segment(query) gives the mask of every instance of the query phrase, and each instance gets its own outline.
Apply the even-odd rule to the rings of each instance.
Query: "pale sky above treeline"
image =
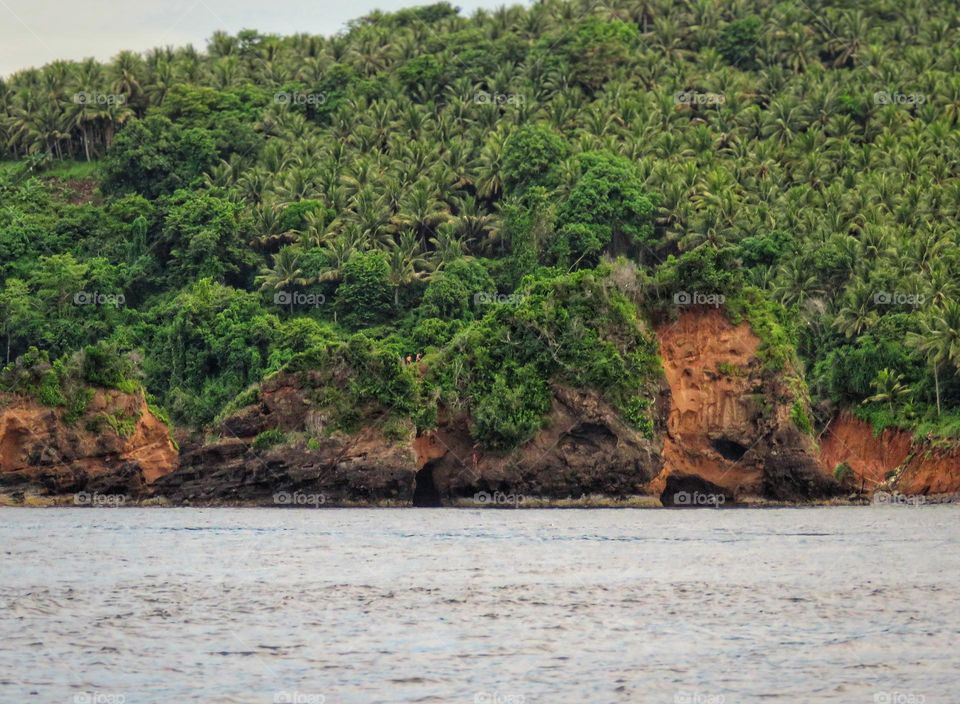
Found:
[[[265,33],[290,34],[303,32],[330,35],[342,30],[347,22],[377,9],[391,11],[417,5],[430,4],[430,0],[64,0],[0,0],[0,76],[5,77],[23,68],[38,67],[57,59],[78,60],[90,56],[106,61],[125,48],[141,52],[154,47],[192,45],[201,50],[212,33],[219,30],[235,33],[242,29],[255,29]],[[481,7],[492,9],[505,4],[521,4],[523,0],[450,0],[466,16]]]

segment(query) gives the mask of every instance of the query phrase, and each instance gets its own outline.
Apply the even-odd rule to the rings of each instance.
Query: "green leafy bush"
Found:
[[[845,462],[841,462],[834,468],[833,475],[837,481],[842,483],[847,479],[853,476],[853,471],[849,464]]]
[[[258,434],[253,440],[252,447],[257,450],[262,451],[283,443],[287,440],[284,432],[277,429],[268,429]]]
[[[352,255],[344,266],[342,282],[336,291],[335,306],[340,320],[344,325],[353,328],[379,324],[387,320],[393,308],[392,288],[389,279],[389,264],[386,255],[380,252],[365,252]]]

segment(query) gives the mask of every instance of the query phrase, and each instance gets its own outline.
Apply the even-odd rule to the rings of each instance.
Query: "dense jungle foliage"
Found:
[[[273,370],[348,365],[350,381],[334,389],[346,423],[352,407],[371,399],[425,427],[435,422],[439,403],[470,412],[477,441],[497,449],[528,439],[544,420],[551,383],[597,389],[642,432],[650,432],[653,383],[659,372],[650,322],[675,316],[682,305],[724,303],[737,319],[749,319],[764,341],[766,363],[803,372],[820,423],[838,408],[852,408],[878,428],[893,425],[946,436],[960,436],[960,179],[960,7],[952,0],[634,0],[547,2],[466,16],[444,3],[362,18],[336,37],[214,34],[204,52],[185,46],[24,70],[0,82],[0,348],[3,388],[35,394],[47,403],[78,407],[76,379],[118,387],[139,380],[177,424],[207,425]]]

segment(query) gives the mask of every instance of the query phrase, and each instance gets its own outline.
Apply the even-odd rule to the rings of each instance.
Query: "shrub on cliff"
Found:
[[[557,133],[549,128],[537,125],[524,126],[511,134],[504,144],[502,173],[506,189],[519,193],[535,184],[552,188],[557,184],[556,166],[569,154],[569,147]]]
[[[98,343],[51,363],[46,352],[32,348],[0,372],[0,390],[28,396],[45,406],[64,408],[64,421],[70,424],[76,422],[85,412],[97,388],[115,389],[132,395],[142,392],[136,358],[132,355],[121,351],[116,346],[104,343]]]
[[[474,317],[474,311],[482,311],[485,304],[497,296],[497,290],[493,280],[487,271],[478,261],[459,257],[432,277],[424,293],[419,312],[424,318],[459,319],[466,319]]]
[[[635,305],[624,296],[609,275],[609,269],[579,272],[527,283],[504,302],[494,304],[483,318],[465,327],[438,356],[428,373],[427,384],[438,388],[445,403],[472,416],[475,438],[488,447],[509,448],[530,438],[540,425],[549,409],[549,387],[556,383],[594,390],[622,411],[626,418],[646,433],[652,431],[651,403],[660,374],[655,342],[640,320]]]
[[[589,152],[579,156],[579,166],[582,172],[568,197],[562,202],[557,215],[558,232],[551,244],[552,259],[566,268],[595,266],[603,252],[636,256],[640,247],[649,244],[653,235],[654,199],[644,189],[642,179],[635,166],[626,158],[606,152]]]
[[[85,347],[80,358],[80,373],[84,381],[94,386],[119,389],[128,392],[132,392],[139,389],[139,385],[135,380],[135,365],[130,356],[121,352],[114,346],[103,342]]]
[[[417,418],[423,410],[419,380],[412,366],[404,364],[396,350],[363,334],[356,334],[343,341],[315,347],[293,356],[283,369],[286,373],[300,376],[316,406],[329,412],[333,426],[350,431],[358,429],[360,423],[369,416],[377,417],[380,423],[390,416]]]

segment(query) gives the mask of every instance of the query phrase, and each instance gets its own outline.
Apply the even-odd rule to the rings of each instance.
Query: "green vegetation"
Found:
[[[94,394],[94,387],[119,390],[125,393],[138,393],[142,388],[139,380],[136,376],[135,361],[132,354],[121,352],[115,347],[105,343],[97,343],[56,361],[51,364],[47,353],[32,347],[0,372],[0,392],[16,393],[34,398],[43,405],[54,407],[61,406],[66,408],[65,418],[69,422],[75,422],[84,413]]]
[[[853,471],[849,464],[845,462],[840,462],[835,468],[833,474],[834,477],[837,481],[842,482],[848,478],[853,476]]]
[[[127,438],[133,435],[137,424],[140,418],[139,414],[129,414],[131,415],[109,413],[105,413],[95,417],[103,420],[118,436]]]
[[[271,429],[259,433],[254,439],[252,444],[255,449],[260,450],[264,450],[283,443],[286,437],[285,433],[276,429]]]
[[[188,48],[121,53],[111,62],[57,62],[0,80],[0,343],[1,387],[83,415],[85,385],[147,391],[174,423],[203,427],[255,397],[257,384],[282,368],[311,375],[314,395],[338,428],[353,428],[371,413],[385,414],[393,435],[435,423],[440,405],[469,413],[477,442],[503,449],[526,440],[545,422],[557,386],[594,390],[648,434],[659,367],[648,321],[674,316],[687,299],[720,306],[758,332],[765,368],[787,372],[798,428],[814,429],[806,408],[851,408],[878,428],[898,426],[945,438],[960,432],[960,179],[960,6],[947,0],[695,3],[628,0],[598,5],[550,1],[464,17],[446,3],[361,18],[339,37],[215,34],[204,53]]]

